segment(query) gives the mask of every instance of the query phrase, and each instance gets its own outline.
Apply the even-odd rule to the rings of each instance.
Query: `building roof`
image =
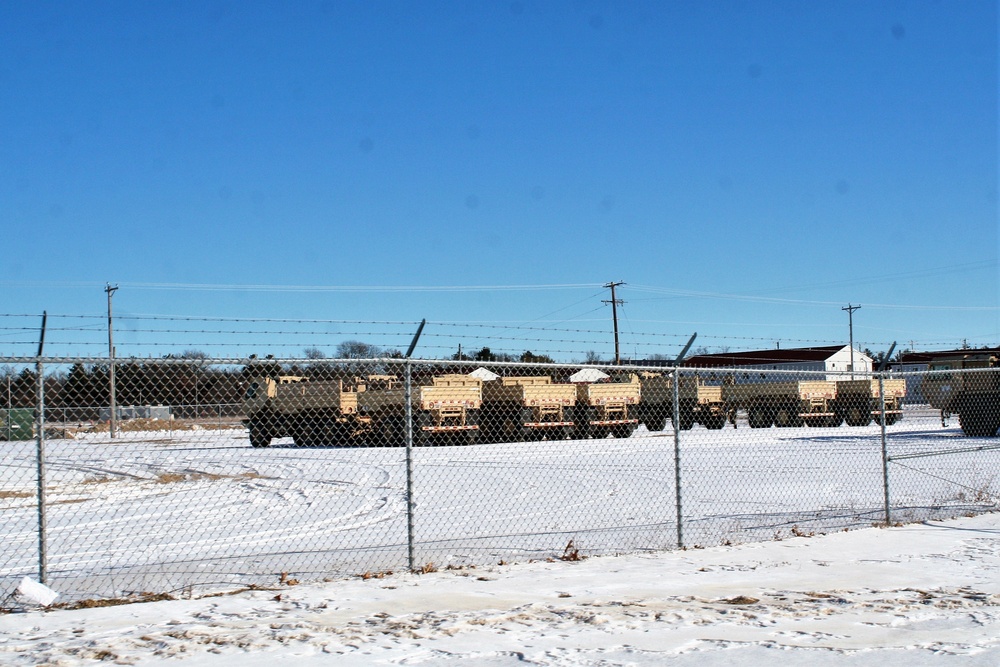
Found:
[[[909,352],[902,354],[897,363],[904,364],[913,364],[928,363],[935,359],[945,357],[962,357],[968,355],[985,354],[1000,355],[1000,347],[973,349],[969,348],[939,351],[919,352]]]
[[[832,346],[783,349],[775,349],[730,353],[696,355],[687,357],[681,365],[691,367],[723,367],[754,366],[803,362],[824,362],[838,352],[849,346],[835,345]]]

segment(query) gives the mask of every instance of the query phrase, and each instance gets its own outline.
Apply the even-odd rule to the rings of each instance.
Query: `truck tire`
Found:
[[[863,400],[856,400],[848,403],[846,407],[842,409],[844,421],[850,426],[855,427],[866,426],[872,422],[872,411],[870,402]]]
[[[665,430],[668,417],[664,410],[655,410],[650,414],[648,414],[644,420],[644,423],[650,432],[661,432]]]
[[[594,428],[591,422],[594,418],[596,414],[596,410],[590,406],[578,405],[575,411],[575,437],[581,439],[586,439],[594,435]]]
[[[612,432],[613,437],[618,438],[626,438],[630,437],[636,428],[638,424],[620,424],[614,426]]]
[[[903,416],[897,413],[891,414],[885,414],[885,425],[890,426],[898,422]],[[881,423],[881,416],[879,420]]]
[[[249,435],[252,448],[265,448],[270,446],[272,438],[266,426],[257,420],[251,420],[249,426]]]
[[[720,430],[724,428],[726,421],[726,414],[719,414],[717,415],[707,415],[701,419],[704,427],[711,430]]]
[[[988,410],[983,404],[966,401],[959,413],[959,422],[964,434],[971,437],[993,437],[1000,426],[997,422],[998,418],[995,412]]]
[[[773,420],[770,412],[768,408],[758,405],[752,405],[747,408],[748,419],[748,423],[751,428],[767,428],[771,426]]]
[[[691,430],[696,422],[696,419],[692,408],[689,406],[682,405],[679,410],[679,418],[680,422],[679,426],[680,430]],[[673,415],[671,415],[671,421],[673,421]]]
[[[385,416],[377,419],[373,426],[373,443],[376,446],[387,447],[405,447],[405,433],[403,419],[392,416]]]
[[[774,413],[774,422],[776,426],[784,428],[802,426],[802,421],[798,414],[796,409],[790,406],[780,406]]]

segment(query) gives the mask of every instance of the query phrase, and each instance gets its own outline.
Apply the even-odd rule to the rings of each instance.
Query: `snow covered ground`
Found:
[[[262,451],[249,447],[245,430],[122,432],[117,440],[96,432],[46,443],[47,582],[67,600],[135,595],[147,592],[196,596],[250,585],[271,586],[282,576],[307,582],[401,571],[408,567],[407,469],[402,448],[298,448],[283,440]],[[697,428],[681,433],[680,470],[683,522],[678,532],[674,432],[649,433],[642,429],[628,439],[561,441],[415,449],[412,469],[414,562],[416,568],[439,569],[558,558],[566,553],[601,556],[730,544],[869,527],[886,519],[880,427],[749,429],[744,427],[719,431]],[[965,438],[955,424],[943,429],[936,415],[913,413],[890,429],[890,498],[892,523],[953,517],[995,509],[999,488],[996,439]],[[23,575],[38,577],[35,442],[9,442],[0,447],[0,595],[11,591]]]
[[[1000,513],[969,518],[852,531],[758,543],[638,555],[596,557],[574,562],[539,562],[295,585],[291,583],[231,595],[68,611],[33,611],[0,615],[0,663],[10,665],[153,664],[268,666],[278,659],[295,660],[294,664],[495,666],[514,665],[697,665],[701,667],[756,664],[877,666],[1000,665]]]

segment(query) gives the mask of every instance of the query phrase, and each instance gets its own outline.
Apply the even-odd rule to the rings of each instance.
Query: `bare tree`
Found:
[[[358,341],[350,340],[338,344],[336,352],[338,358],[345,359],[357,359],[376,358],[382,356],[382,350],[377,346]]]

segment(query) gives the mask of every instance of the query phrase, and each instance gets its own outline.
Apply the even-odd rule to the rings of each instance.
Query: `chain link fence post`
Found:
[[[891,524],[888,461],[886,429],[887,420],[885,398],[884,376],[880,373],[879,378],[879,419],[881,435],[881,441],[883,472],[884,504],[885,522],[887,526]]]
[[[42,359],[40,355],[36,365],[37,379],[36,399],[37,405],[37,492],[38,514],[38,559],[39,581],[43,584],[47,583],[47,548],[46,500],[45,489],[46,485],[45,464],[45,421],[44,372]]]
[[[680,430],[680,396],[679,387],[681,379],[679,367],[674,369],[674,380],[672,390],[673,394],[672,401],[673,405],[674,449],[675,475],[676,521],[677,548],[684,548],[683,532],[682,496],[681,483]]]
[[[407,523],[407,541],[408,567],[410,571],[415,571],[414,536],[414,520],[413,513],[414,507],[412,479],[413,475],[413,461],[412,457],[413,443],[412,385],[412,363],[408,358],[404,363],[404,417],[406,464],[406,491]]]

